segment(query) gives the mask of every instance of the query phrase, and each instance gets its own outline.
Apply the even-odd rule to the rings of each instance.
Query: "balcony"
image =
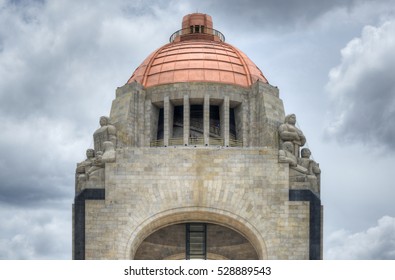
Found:
[[[191,26],[191,28],[189,28],[181,29],[175,32],[170,36],[169,40],[171,43],[174,42],[182,41],[194,39],[202,39],[216,41],[225,42],[225,37],[220,31],[202,26]]]

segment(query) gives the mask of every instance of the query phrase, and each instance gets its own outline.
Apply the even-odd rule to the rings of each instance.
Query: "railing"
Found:
[[[172,42],[178,37],[182,35],[186,35],[195,34],[197,35],[202,34],[213,35],[218,37],[221,42],[224,42],[225,40],[225,36],[219,31],[218,30],[205,27],[204,29],[198,30],[201,32],[194,32],[193,33],[194,29],[192,30],[189,28],[181,29],[175,32],[170,36],[169,41]]]
[[[204,146],[204,138],[202,137],[190,137],[189,140],[189,145],[194,146]],[[209,145],[212,146],[224,146],[224,139],[222,138],[214,137],[210,137],[209,140]],[[182,138],[170,138],[169,141],[169,146],[183,146],[184,144],[184,139]],[[229,147],[243,147],[243,142],[240,140],[229,139]],[[155,140],[151,141],[150,146],[153,147],[165,147],[163,138],[158,140]]]
[[[169,146],[179,146],[184,144],[184,139],[182,138],[170,138],[169,141]]]
[[[215,146],[224,146],[224,140],[221,138],[209,138],[209,144]]]
[[[155,140],[151,141],[150,146],[153,147],[163,147],[164,145],[164,140],[162,139],[157,139],[159,140]]]
[[[229,146],[232,147],[241,147],[243,146],[243,142],[240,140],[229,139]]]
[[[190,138],[189,139],[189,145],[195,146],[193,145],[199,145],[203,146],[204,144],[204,138],[202,137],[192,137]]]

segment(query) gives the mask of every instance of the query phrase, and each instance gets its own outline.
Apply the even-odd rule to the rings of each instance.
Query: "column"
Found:
[[[170,101],[168,96],[167,95],[164,99],[164,146],[169,146],[170,130],[170,116],[169,118],[170,112]]]
[[[224,146],[227,147],[229,146],[229,132],[230,128],[229,111],[229,96],[225,96],[222,106],[223,108],[222,107],[223,116],[221,116],[221,119],[223,119],[223,123],[221,126],[221,134],[223,138],[224,142]]]
[[[242,103],[240,104],[234,108],[235,117],[236,131],[237,140],[242,141],[243,145],[246,143],[247,143],[246,136],[247,136],[246,127],[245,121],[246,117],[244,114],[243,105],[245,103]]]
[[[184,144],[186,147],[189,143],[190,125],[190,106],[189,97],[188,95],[184,95],[183,106],[183,132]]]
[[[205,145],[209,145],[209,128],[210,122],[209,124],[210,118],[210,98],[208,94],[204,96],[204,114],[203,118],[204,130],[203,138],[204,136],[204,143]]]

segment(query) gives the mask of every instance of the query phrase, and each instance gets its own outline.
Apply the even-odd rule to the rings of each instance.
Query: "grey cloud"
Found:
[[[92,134],[97,127],[99,116],[109,114],[109,107],[115,94],[115,88],[124,84],[138,65],[152,51],[166,40],[174,27],[169,26],[169,32],[163,32],[162,36],[154,36],[163,26],[160,22],[169,20],[166,15],[174,12],[173,7],[166,8],[166,3],[162,1],[155,1],[148,7],[145,1],[126,1],[121,0],[108,2],[78,2],[70,6],[69,1],[36,2],[26,1],[8,2],[0,10],[0,41],[3,47],[0,53],[0,128],[2,132],[0,139],[0,202],[9,205],[25,205],[31,207],[69,198],[71,204],[74,184],[74,170],[76,162],[83,160],[85,152],[92,140]],[[128,14],[128,9],[143,9],[137,14]],[[145,32],[138,32],[143,25]],[[154,20],[154,16],[160,16],[160,20]],[[90,6],[95,3],[95,9]]]
[[[378,220],[378,225],[357,233],[352,233],[344,230],[340,230],[332,233],[329,237],[326,245],[327,249],[325,255],[325,259],[343,259],[366,260],[395,260],[395,217],[385,216]]]
[[[59,207],[49,208],[24,209],[12,207],[4,208],[0,207],[0,222],[2,225],[2,230],[0,238],[0,259],[71,259],[71,232],[70,228],[71,220],[70,209],[64,210],[59,210]]]
[[[134,70],[150,52],[167,42],[169,35],[180,27],[182,15],[198,11],[212,15],[215,23],[229,28],[228,32],[218,27],[226,36],[232,29],[256,32],[263,29],[278,36],[283,36],[279,29],[291,29],[297,24],[308,24],[331,9],[349,7],[352,2],[328,1],[179,1],[140,1],[117,0],[111,1],[79,1],[71,3],[66,0],[53,1],[15,1],[0,8],[0,225],[0,258],[22,259],[71,258],[71,206],[74,188],[74,170],[76,162],[83,160],[100,115],[108,114],[115,88],[124,84]],[[271,68],[289,66],[290,55],[282,60],[274,59]],[[299,37],[281,41],[282,48],[295,47],[294,42],[306,40]],[[244,36],[254,41],[254,36]],[[277,50],[269,54],[279,55]],[[285,70],[281,69],[279,73],[283,76]]]
[[[169,23],[168,32],[157,32],[164,28],[155,17],[160,15],[163,20],[172,21],[164,15],[170,11],[162,10],[164,2],[156,1],[149,5],[142,1],[118,1],[98,3],[94,10],[87,2],[79,2],[69,6],[68,1],[59,1],[42,4],[33,3],[20,5],[7,5],[0,10],[0,39],[2,51],[0,53],[0,110],[2,114],[23,120],[31,115],[45,115],[51,118],[77,119],[86,123],[93,119],[92,106],[99,110],[108,110],[108,105],[114,97],[114,87],[123,85],[144,57],[144,52],[152,51],[160,44],[157,40],[161,38],[163,44],[174,29]],[[132,15],[126,9],[141,9],[148,11]],[[136,42],[151,41],[152,48]],[[69,102],[76,99],[80,102]],[[107,102],[98,102],[100,99]],[[139,31],[144,27],[144,32]]]
[[[247,32],[249,29],[258,30],[265,30],[287,28],[292,28],[296,24],[307,24],[329,10],[338,7],[350,7],[354,1],[346,1],[336,0],[326,1],[304,0],[297,0],[293,1],[285,0],[268,0],[264,1],[258,0],[250,0],[242,1],[234,0],[206,1],[199,1],[198,8],[200,12],[213,11],[221,17],[231,29],[243,29]]]
[[[388,21],[378,27],[367,26],[363,29],[362,36],[351,41],[342,51],[342,63],[330,71],[330,78],[327,88],[333,100],[334,109],[331,113],[332,120],[331,124],[326,133],[344,142],[358,142],[388,149],[395,150],[395,129],[391,122],[395,117],[395,83],[393,76],[395,69],[395,41],[393,37],[395,30],[395,21]]]
[[[3,119],[1,123],[4,130],[0,142],[0,150],[1,154],[0,163],[0,202],[5,203],[32,207],[45,203],[60,201],[67,199],[72,200],[72,182],[76,159],[79,156],[78,151],[83,151],[79,146],[83,144],[72,136],[74,132],[72,128],[65,123],[54,121],[49,121],[43,118],[39,120],[33,119],[23,122],[15,122]]]

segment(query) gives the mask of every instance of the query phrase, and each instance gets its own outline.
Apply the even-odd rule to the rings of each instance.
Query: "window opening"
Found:
[[[213,137],[219,137],[221,136],[220,117],[220,111],[219,106],[211,105],[210,108],[210,136]]]
[[[229,137],[234,140],[238,139],[237,138],[236,128],[235,115],[234,108],[230,108],[229,113],[230,114],[229,119],[229,126],[230,124],[229,131]]]
[[[202,223],[187,223],[186,226],[186,260],[195,259],[207,259],[207,246],[206,242],[207,236],[207,225]]]
[[[184,107],[182,106],[175,106],[174,108],[173,127],[173,133],[172,137],[175,138],[182,138],[183,136],[183,132],[184,122],[183,118],[184,114]]]
[[[158,123],[157,136],[157,140],[163,139],[164,137],[164,109],[162,108],[160,108],[159,112]]]

